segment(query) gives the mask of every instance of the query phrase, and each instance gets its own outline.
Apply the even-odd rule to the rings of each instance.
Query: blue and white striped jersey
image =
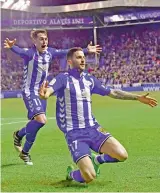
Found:
[[[77,129],[81,129],[96,125],[98,123],[97,122],[94,116],[92,115],[91,96],[93,93],[101,95],[109,95],[110,91],[110,89],[103,86],[100,81],[93,76],[86,72],[82,72],[80,76],[80,74],[77,69],[74,69],[70,70],[66,73],[62,73],[57,76],[49,83],[49,87],[53,88],[54,92],[57,96],[56,109],[56,115],[57,123],[60,129],[65,133],[69,132],[70,130]]]
[[[43,81],[47,78],[49,66],[54,57],[57,56],[66,55],[68,51],[68,49],[60,49],[58,50],[54,48],[48,47],[46,51],[43,53],[39,53],[36,48],[37,47],[34,47],[30,49],[24,49],[20,48],[17,46],[13,46],[11,49],[12,51],[21,56],[24,60],[24,69],[23,82],[22,89],[23,93],[27,95],[28,97],[31,93],[35,93],[33,94],[38,95],[38,91]],[[85,54],[87,50],[88,49],[84,49]]]

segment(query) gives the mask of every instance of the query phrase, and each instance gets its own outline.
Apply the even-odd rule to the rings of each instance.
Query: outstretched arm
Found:
[[[109,96],[112,98],[116,99],[129,100],[137,100],[142,103],[146,104],[152,107],[158,106],[156,105],[158,104],[157,100],[148,96],[150,94],[148,93],[143,95],[133,94],[135,93],[126,92],[121,90],[106,88],[102,84],[98,79],[93,76],[91,76],[93,84],[93,86],[91,92],[97,94],[104,96],[108,95]]]
[[[93,46],[92,43],[93,42],[90,42],[87,47],[88,48],[84,48],[83,51],[86,55],[88,53],[92,53],[99,54],[102,50],[102,48],[98,45]],[[53,57],[56,56],[63,56],[67,54],[69,50],[70,49],[57,49],[51,48],[52,55]]]
[[[4,48],[10,49],[15,53],[19,55],[23,58],[24,56],[28,56],[28,54],[27,50],[20,48],[17,46],[15,46],[16,40],[17,39],[11,40],[10,41],[7,37],[4,42]]]
[[[129,100],[136,100],[140,101],[140,102],[148,105],[152,107],[157,106],[158,103],[157,100],[148,96],[150,94],[148,93],[144,95],[140,95],[132,93],[126,92],[121,90],[111,89],[109,96],[112,98],[116,99]]]
[[[113,89],[109,89],[111,90],[109,96],[112,98],[116,99],[129,100],[138,100],[138,97],[140,97],[140,95],[135,94],[127,92],[121,90]]]

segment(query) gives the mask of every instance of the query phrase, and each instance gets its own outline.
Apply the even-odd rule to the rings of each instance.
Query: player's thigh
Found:
[[[114,158],[118,159],[119,161],[123,161],[127,159],[128,157],[127,151],[126,150],[120,142],[113,137],[112,136],[108,138],[103,144],[100,149],[100,153],[104,153],[109,155]]]
[[[79,160],[86,156],[91,157],[91,152],[89,146],[86,142],[82,141],[77,138],[71,139],[73,138],[68,138],[70,139],[67,139],[68,148],[69,148],[73,161],[77,164]]]
[[[46,116],[43,112],[42,114],[39,114],[34,116],[34,120],[35,120],[41,123],[46,124],[47,120]]]
[[[88,183],[92,181],[96,176],[95,170],[91,160],[89,156],[86,156],[84,157],[77,162],[77,166],[79,167],[82,177],[84,178],[87,183],[88,181]]]
[[[30,120],[35,119],[33,118],[39,115],[42,114],[44,115],[38,117],[37,119],[43,121],[41,122],[46,122],[45,116],[46,106],[46,101],[43,100],[43,102],[39,97],[39,96],[33,94],[29,96],[27,96],[23,95],[23,99],[26,107],[28,111],[28,119],[32,119]]]
[[[100,150],[104,142],[110,137],[111,137],[111,134],[105,131],[100,127],[91,127],[90,129],[89,136],[90,134],[90,139],[91,141],[90,146],[92,150],[98,153],[100,153]]]

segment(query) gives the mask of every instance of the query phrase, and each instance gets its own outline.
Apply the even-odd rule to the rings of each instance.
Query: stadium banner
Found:
[[[104,16],[104,21],[105,23],[118,22],[125,21],[138,20],[151,19],[155,19],[160,18],[160,10],[155,10],[153,11],[144,11],[138,12],[138,11],[134,13],[124,13],[113,15]]]
[[[93,25],[93,18],[91,17],[77,17],[75,18],[71,17],[67,17],[65,18],[45,18],[27,19],[23,19],[17,18],[19,19],[6,20],[2,20],[1,23],[2,27],[23,27],[34,26],[32,27],[39,26],[47,26],[51,27],[56,26],[62,26],[85,25]]]
[[[136,83],[137,84],[133,84],[133,86],[123,85],[119,84],[119,85],[108,86],[116,89],[121,89],[121,90],[130,92],[131,90],[131,92],[136,91],[144,91],[148,92],[155,91],[160,91],[160,83],[155,83],[151,84],[153,83],[144,84]],[[18,91],[2,91],[0,95],[0,98],[22,98],[22,94],[21,90],[16,90]]]
[[[1,91],[0,97],[1,99],[4,98],[22,98],[22,91],[21,90],[18,90],[14,91]]]

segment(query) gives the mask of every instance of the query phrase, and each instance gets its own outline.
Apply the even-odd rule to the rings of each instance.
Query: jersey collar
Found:
[[[35,46],[35,48],[37,52],[38,57],[40,55],[48,54],[49,53],[48,50],[48,46],[47,49],[42,53],[40,53],[36,48]]]
[[[77,79],[79,79],[85,75],[85,71],[84,71],[80,73],[78,69],[76,68],[74,68],[70,69],[70,67],[68,71],[69,75],[70,75]]]

